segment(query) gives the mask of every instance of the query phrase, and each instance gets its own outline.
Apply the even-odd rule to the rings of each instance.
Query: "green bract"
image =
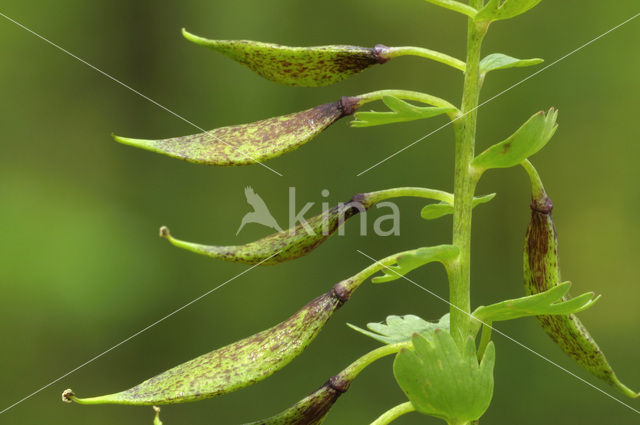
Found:
[[[480,73],[485,74],[491,71],[520,67],[525,67],[537,65],[545,61],[539,58],[525,59],[519,59],[499,53],[491,54],[482,59],[480,63]]]
[[[509,19],[524,13],[531,9],[541,2],[541,0],[489,0],[485,7],[479,11],[475,17],[476,21],[493,21]]]
[[[446,330],[436,330],[427,336],[415,335],[412,339],[414,350],[403,350],[397,356],[393,367],[396,380],[417,411],[444,419],[451,425],[463,425],[481,417],[489,406],[493,392],[493,370],[495,359],[494,343],[490,343],[480,364],[477,361],[474,342],[472,338],[467,339],[462,352]]]
[[[543,148],[553,135],[557,128],[557,111],[552,108],[547,114],[540,112],[536,114],[518,129],[514,134],[504,141],[492,146],[480,154],[470,163],[479,175],[486,170],[497,168],[508,168],[518,165],[523,161]]]
[[[436,219],[448,215],[453,214],[454,210],[454,205],[451,203],[445,202],[436,203],[427,205],[421,210],[421,217],[426,220]],[[474,198],[473,203],[473,207],[486,203],[490,201],[494,198],[496,193]]]
[[[424,335],[437,329],[449,330],[450,323],[449,320],[449,314],[445,314],[437,323],[430,322],[414,315],[397,316],[393,315],[388,316],[386,320],[386,324],[380,323],[368,323],[367,326],[371,331],[363,329],[348,323],[349,327],[380,342],[387,344],[392,344],[410,341],[414,334]]]
[[[372,279],[372,283],[379,283],[392,281],[400,278],[411,271],[424,265],[433,262],[441,262],[447,269],[451,262],[457,259],[459,252],[459,248],[452,245],[442,245],[438,246],[420,248],[404,254],[398,257],[397,261],[397,265],[385,267],[382,276],[378,276]]]
[[[366,127],[390,124],[391,123],[412,121],[416,120],[429,118],[443,114],[456,112],[458,108],[452,107],[448,108],[442,107],[418,107],[392,96],[383,96],[382,100],[387,107],[393,112],[359,112],[355,114],[355,119],[349,124],[353,127]]]
[[[485,323],[490,323],[494,321],[502,321],[511,320],[523,317],[542,315],[564,315],[576,313],[583,311],[591,307],[600,297],[593,298],[594,294],[592,292],[583,294],[577,297],[569,299],[564,299],[571,287],[571,282],[564,282],[545,291],[537,294],[517,299],[507,300],[488,306],[483,306],[479,307],[473,312],[473,316]]]

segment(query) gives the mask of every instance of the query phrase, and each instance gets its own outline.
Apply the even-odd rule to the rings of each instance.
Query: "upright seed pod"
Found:
[[[335,284],[330,291],[313,300],[285,321],[271,328],[201,356],[175,367],[122,392],[90,398],[77,398],[72,390],[66,390],[62,396],[64,401],[86,404],[162,405],[194,401],[222,395],[252,385],[270,376],[288,364],[308,346],[322,329],[331,316],[347,301],[362,282],[382,267],[377,263],[352,277]],[[393,256],[379,262],[385,264],[395,261]]]
[[[530,205],[531,211],[531,219],[527,229],[524,247],[524,267],[525,289],[528,295],[538,294],[552,288],[561,282],[558,255],[558,247],[557,234],[552,215],[553,204],[544,189],[537,173],[531,164],[527,161],[523,165],[531,177],[533,188],[532,200]],[[625,395],[633,398],[640,396],[620,382],[597,344],[575,314],[567,315],[546,315],[537,317],[544,330],[565,353],[593,375],[602,379],[619,390]]]

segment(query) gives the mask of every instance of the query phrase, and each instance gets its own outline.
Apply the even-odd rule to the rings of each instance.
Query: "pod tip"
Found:
[[[75,393],[71,389],[67,389],[65,390],[64,390],[61,397],[63,402],[68,403],[72,403],[75,397]]]
[[[165,226],[161,226],[159,230],[159,236],[163,238],[170,238],[171,236],[169,228]]]

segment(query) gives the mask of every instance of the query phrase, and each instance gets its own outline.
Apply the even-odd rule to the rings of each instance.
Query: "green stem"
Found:
[[[528,175],[529,175],[532,187],[532,197],[535,199],[542,199],[546,197],[546,193],[541,179],[537,171],[531,162],[528,159],[519,164],[524,168]]]
[[[411,341],[407,341],[400,343],[385,345],[370,352],[364,355],[355,361],[339,374],[338,376],[343,379],[350,382],[369,365],[378,360],[389,355],[395,354],[404,349],[408,349],[412,347]]]
[[[396,406],[384,413],[373,422],[369,425],[385,425],[390,423],[394,420],[407,413],[416,411],[411,402],[406,402],[397,406]]]
[[[366,193],[363,202],[364,206],[372,205],[381,201],[399,197],[416,197],[430,199],[450,204],[454,204],[454,195],[450,193],[438,190],[416,187],[401,187]]]
[[[477,180],[469,166],[474,157],[475,149],[476,126],[480,87],[480,78],[479,66],[482,42],[488,27],[486,23],[476,23],[473,19],[469,19],[468,26],[467,55],[467,61],[462,102],[462,117],[454,122],[456,135],[454,192],[455,198],[453,224],[453,242],[460,250],[459,260],[450,273],[451,334],[461,348],[471,332],[470,303],[470,249],[473,197]],[[470,0],[471,7],[482,7],[482,0]]]
[[[368,103],[380,100],[385,96],[392,96],[400,99],[420,102],[426,104],[452,110],[448,114],[451,119],[454,120],[460,116],[460,112],[457,107],[445,100],[435,96],[420,92],[407,90],[388,89],[386,90],[380,90],[356,96],[357,102],[356,109]]]
[[[400,47],[390,47],[384,51],[383,58],[386,59],[392,59],[400,56],[404,56],[408,55],[421,57],[436,61],[445,64],[461,71],[465,72],[466,65],[463,61],[443,53],[425,48],[410,46],[402,46]]]

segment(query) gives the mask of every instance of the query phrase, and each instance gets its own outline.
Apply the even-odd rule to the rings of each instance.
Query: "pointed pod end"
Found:
[[[149,150],[154,150],[154,145],[153,147],[154,142],[153,140],[139,139],[128,138],[119,136],[112,134],[112,138],[117,142],[126,145]]]
[[[640,392],[636,392],[632,390],[621,382],[616,376],[614,373],[612,377],[613,379],[613,385],[617,388],[626,396],[630,398],[639,398],[640,396]]]
[[[200,37],[188,32],[185,28],[182,28],[181,32],[184,38],[187,40],[200,45],[207,46],[210,44],[210,40]]]
[[[159,230],[159,235],[161,238],[170,239],[171,237],[170,231],[168,227],[164,226],[161,226]]]
[[[74,392],[70,389],[65,389],[67,390],[64,390],[61,397],[63,402],[67,403],[71,403],[74,401],[75,397],[75,396]]]

